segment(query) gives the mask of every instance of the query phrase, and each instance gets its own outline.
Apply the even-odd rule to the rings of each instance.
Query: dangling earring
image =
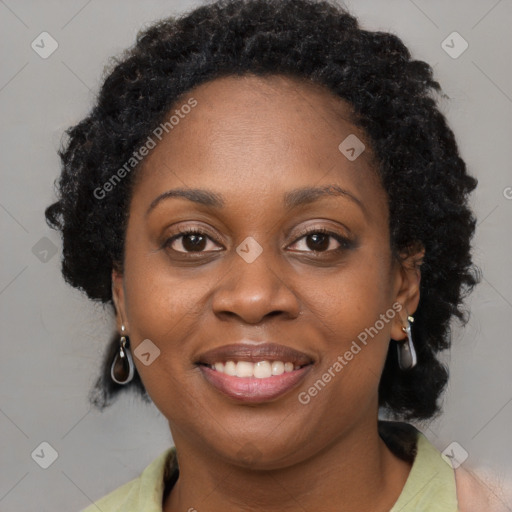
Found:
[[[120,347],[113,360],[111,367],[111,377],[113,381],[119,384],[124,385],[128,383],[133,379],[135,367],[129,346],[129,343],[124,333],[125,329],[123,324],[121,328],[122,332],[122,335],[120,339]]]
[[[410,322],[414,322],[414,318],[411,316],[407,316],[407,326],[401,328],[407,335],[407,340],[402,341],[398,343],[397,347],[398,351],[398,358],[399,366],[401,370],[408,370],[412,368],[416,365],[417,361],[417,357],[412,338],[411,331],[411,327]]]

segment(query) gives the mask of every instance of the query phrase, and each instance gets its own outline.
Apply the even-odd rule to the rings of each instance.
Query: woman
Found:
[[[470,510],[477,497],[450,463],[408,420],[433,418],[449,374],[436,355],[450,346],[449,323],[453,316],[467,322],[461,300],[479,280],[469,252],[476,221],[466,201],[478,182],[467,173],[453,134],[436,105],[434,93],[441,90],[426,62],[414,60],[399,38],[389,33],[363,31],[355,18],[334,3],[299,0],[233,0],[200,7],[177,19],[168,18],[140,33],[136,44],[112,67],[90,115],[68,131],[69,138],[60,153],[64,167],[58,184],[59,199],[45,211],[49,224],[63,232],[63,277],[91,298],[114,306],[117,332],[106,355],[103,374],[90,398],[102,409],[121,390],[134,389],[153,402],[167,419],[175,446],[168,449],[139,476],[85,509],[136,511],[302,510],[443,511]],[[379,411],[399,421],[379,421]]]

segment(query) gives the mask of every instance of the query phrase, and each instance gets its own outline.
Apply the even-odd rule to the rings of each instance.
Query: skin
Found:
[[[219,78],[187,92],[177,108],[193,96],[199,104],[170,131],[145,159],[134,186],[127,225],[124,268],[112,274],[118,329],[124,324],[134,351],[144,339],[150,339],[162,352],[148,367],[133,357],[149,396],[168,421],[179,459],[180,477],[164,504],[164,511],[260,511],[317,510],[320,502],[324,511],[388,511],[400,496],[411,466],[393,455],[377,433],[378,387],[390,340],[404,340],[407,314],[413,314],[419,301],[421,251],[415,251],[401,264],[391,256],[387,196],[375,173],[375,160],[365,134],[350,122],[350,106],[320,86],[281,76],[264,77],[248,76]],[[280,343],[310,354],[316,362],[299,387],[270,402],[258,404],[239,403],[221,394],[206,381],[195,362],[201,352],[244,339]],[[403,307],[306,406],[298,401],[298,393],[308,390],[349,348],[360,332],[371,326],[398,301]],[[295,188],[336,184],[351,193],[363,206],[345,196],[326,195],[290,211],[283,206],[283,195]],[[206,188],[224,196],[223,208],[202,205],[183,198],[167,198],[145,215],[153,200],[167,190],[178,188]],[[366,149],[355,161],[349,161],[337,147],[351,133],[365,143]],[[208,235],[196,253],[186,235],[163,247],[165,241],[186,227],[203,229]],[[256,260],[248,264],[235,250],[250,235],[264,250]],[[345,249],[333,236],[321,239],[311,236],[319,226],[354,241]]]

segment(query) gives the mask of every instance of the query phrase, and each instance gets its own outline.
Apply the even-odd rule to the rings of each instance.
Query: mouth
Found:
[[[315,359],[308,355],[286,346],[267,343],[255,345],[244,343],[239,343],[224,346],[207,352],[200,356],[196,362],[207,382],[222,394],[238,401],[256,403],[275,400],[298,386],[312,367]]]

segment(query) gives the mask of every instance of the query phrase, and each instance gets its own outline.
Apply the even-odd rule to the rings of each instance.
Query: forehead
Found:
[[[170,110],[166,119],[174,116],[172,126],[168,125],[161,138],[145,159],[139,172],[135,192],[146,197],[146,201],[168,189],[177,187],[206,188],[222,191],[222,195],[228,198],[262,197],[266,194],[306,186],[337,182],[351,189],[357,196],[382,196],[383,191],[376,174],[375,158],[363,131],[351,122],[352,107],[321,85],[280,75],[265,76],[246,75],[219,78],[200,85],[185,93]],[[339,148],[345,139],[365,146],[363,152],[354,160],[350,160]],[[192,98],[196,103],[192,109],[182,107],[189,104]]]

